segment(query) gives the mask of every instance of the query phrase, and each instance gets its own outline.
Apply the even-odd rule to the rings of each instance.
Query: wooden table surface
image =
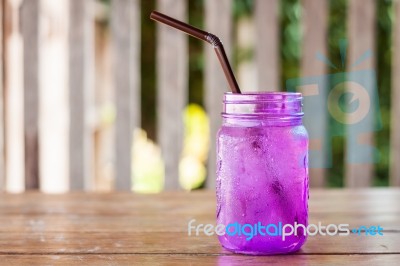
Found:
[[[157,265],[161,264],[182,265],[192,264],[207,265],[248,265],[269,263],[280,265],[284,263],[292,265],[341,265],[400,265],[400,189],[380,189],[350,190],[310,190],[310,223],[348,223],[352,227],[378,225],[384,228],[383,236],[360,236],[353,234],[346,236],[310,236],[307,242],[299,252],[291,255],[269,256],[246,256],[233,254],[220,247],[216,236],[188,236],[187,228],[189,220],[196,219],[196,223],[208,223],[215,224],[215,197],[213,191],[179,192],[167,192],[155,195],[141,195],[126,193],[96,194],[90,193],[73,193],[58,195],[49,195],[37,193],[28,193],[16,195],[0,194],[0,265]]]

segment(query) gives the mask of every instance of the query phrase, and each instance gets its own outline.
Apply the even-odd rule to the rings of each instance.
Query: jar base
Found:
[[[291,254],[298,252],[301,248],[303,246],[304,242],[303,242],[287,250],[279,251],[259,251],[243,250],[233,249],[226,247],[223,244],[222,247],[226,250],[232,252],[236,254],[239,254],[253,256],[267,256]]]

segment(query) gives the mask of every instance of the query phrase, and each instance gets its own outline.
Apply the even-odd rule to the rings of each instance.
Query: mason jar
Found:
[[[225,93],[223,101],[222,126],[217,134],[217,185],[216,189],[217,199],[217,224],[223,224],[225,229],[224,234],[219,236],[220,243],[225,248],[236,253],[252,254],[256,255],[288,253],[297,251],[306,241],[306,230],[308,223],[308,194],[309,188],[308,165],[308,134],[302,123],[302,93],[276,92],[260,92],[239,94]]]

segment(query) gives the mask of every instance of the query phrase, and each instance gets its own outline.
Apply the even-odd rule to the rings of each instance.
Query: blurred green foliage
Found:
[[[189,102],[199,104],[197,105],[202,105],[203,99],[203,93],[204,81],[203,77],[204,61],[203,51],[204,43],[194,38],[189,38],[189,71]],[[204,19],[203,0],[193,0],[188,2],[188,10],[189,16],[188,20],[189,24],[199,28],[204,28]]]
[[[376,133],[376,146],[380,153],[380,160],[376,165],[376,177],[374,180],[374,185],[379,186],[387,186],[388,184],[389,168],[390,130],[391,80],[392,48],[392,34],[394,19],[393,0],[382,0],[377,2],[377,30],[376,34],[377,46],[375,53],[376,62],[377,62],[376,72],[377,76],[380,105],[380,109],[382,120],[382,129]]]
[[[347,9],[347,0],[329,0],[328,37],[327,58],[336,66],[341,66],[336,69],[332,68],[328,68],[328,73],[333,74],[337,72],[343,72],[342,63],[342,59],[340,53],[340,42],[346,39],[347,29],[346,25]],[[332,168],[329,169],[327,177],[327,185],[333,187],[343,187],[344,178],[344,156],[345,138],[342,136],[336,136],[332,138]],[[332,123],[330,123],[330,127],[332,127]]]
[[[141,74],[141,119],[142,127],[147,133],[148,139],[156,140],[156,72],[155,68],[156,48],[156,24],[148,18],[152,11],[156,9],[155,1],[145,1],[141,1]]]
[[[281,88],[285,88],[285,84],[287,79],[298,77],[300,76],[299,68],[300,61],[301,37],[300,26],[301,6],[299,0],[285,0],[280,2],[280,15],[279,13],[281,31],[280,36],[281,50],[280,48],[281,62]]]
[[[393,0],[377,1],[376,46],[374,53],[377,65],[376,69],[380,99],[380,105],[383,127],[376,135],[376,144],[380,153],[380,160],[376,165],[376,177],[373,184],[379,186],[388,185],[390,115],[391,61],[392,52],[391,47],[393,20]],[[141,1],[142,21],[142,109],[142,126],[146,131],[151,139],[155,139],[156,105],[155,45],[156,43],[155,24],[148,19],[148,14],[156,8],[155,1]],[[281,32],[280,31],[281,84],[283,89],[287,79],[299,76],[301,52],[301,0],[281,0],[279,12]],[[329,0],[328,52],[327,57],[336,65],[341,65],[339,45],[340,40],[346,39],[347,33],[346,24],[348,0]],[[204,69],[204,43],[189,37],[189,102],[203,105]],[[344,151],[345,139],[341,137],[333,137],[332,152],[333,166],[328,172],[328,185],[332,187],[343,187],[344,165]],[[188,0],[189,23],[204,29],[204,0]],[[243,16],[252,16],[254,7],[254,0],[234,0],[232,9],[234,24]],[[241,62],[253,57],[253,51],[242,51],[234,44],[233,65],[237,66]],[[344,69],[328,69],[330,74]]]

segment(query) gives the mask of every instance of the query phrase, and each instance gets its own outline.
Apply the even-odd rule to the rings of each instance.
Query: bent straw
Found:
[[[222,43],[218,37],[212,34],[175,19],[165,15],[154,10],[149,17],[154,20],[165,24],[182,31],[194,37],[207,42],[212,45],[216,53],[230,87],[231,91],[234,93],[241,93],[237,82],[230,65],[227,57]]]

